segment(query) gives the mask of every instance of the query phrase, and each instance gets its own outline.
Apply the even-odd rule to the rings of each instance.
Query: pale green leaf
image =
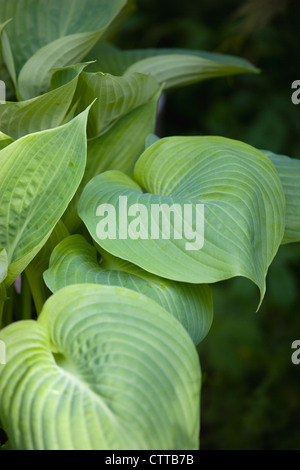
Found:
[[[157,105],[159,93],[151,101],[138,107],[119,119],[108,131],[93,139],[89,139],[87,146],[87,165],[83,179],[77,192],[63,217],[65,223],[71,233],[75,232],[82,222],[79,218],[77,213],[78,201],[85,186],[94,176],[111,169],[116,169],[130,175],[133,173],[134,166],[144,149],[146,136],[154,131],[156,119]]]
[[[42,0],[0,0],[0,21],[4,22],[7,20],[12,19],[7,28],[8,36],[10,40],[13,56],[15,60],[17,75],[28,60],[40,49],[44,46],[62,37],[81,33],[100,31],[105,29],[120,10],[126,4],[126,0]],[[61,52],[57,50],[58,56]]]
[[[291,158],[284,155],[277,155],[269,151],[262,151],[271,159],[279,174],[284,190],[286,201],[286,224],[284,237],[282,243],[284,244],[296,242],[300,242],[300,160]]]
[[[211,283],[237,276],[247,277],[259,286],[262,300],[265,290],[265,276],[282,240],[285,226],[285,200],[282,186],[278,174],[270,160],[261,152],[252,147],[240,142],[220,137],[174,137],[163,139],[152,145],[145,151],[136,164],[134,173],[135,181],[120,172],[112,171],[97,176],[85,187],[79,203],[79,214],[95,241],[111,254],[129,261],[156,275],[179,281],[194,283]],[[128,217],[128,209],[123,207],[121,218],[129,227],[140,224],[136,239],[132,239],[127,229],[123,240],[117,221],[116,238],[98,236],[98,225],[104,219],[96,215],[99,205],[110,203],[118,215],[120,206],[119,196],[127,196],[127,208],[134,204],[142,204],[147,212]],[[165,204],[163,223],[151,220],[152,206]],[[201,236],[201,210],[204,204],[204,247]],[[166,215],[176,203],[176,219]],[[192,211],[192,216],[185,219],[185,203]],[[151,230],[158,228],[158,239],[151,238]],[[164,236],[166,226],[171,227],[169,239]],[[173,230],[179,220],[181,233]],[[188,230],[182,230],[185,223]]]
[[[1,80],[5,83],[6,93],[6,101],[10,101],[15,99],[15,89],[6,66],[4,62],[3,56],[1,52],[1,46],[0,48],[0,80]]]
[[[67,66],[79,62],[94,43],[96,43],[102,33],[97,32],[95,33],[82,33],[60,38],[38,50],[25,64],[20,73],[18,80],[18,90],[19,94],[23,100],[28,100],[49,91],[51,84],[52,69]]]
[[[199,344],[207,334],[211,326],[213,315],[212,297],[209,287],[205,285],[197,285],[182,283],[178,283],[154,276],[132,264],[116,258],[101,250],[102,259],[99,265],[96,249],[92,246],[81,235],[74,235],[62,241],[54,250],[50,259],[49,269],[44,274],[45,283],[53,293],[68,285],[88,283],[126,287],[145,295],[155,301],[177,318],[189,333],[195,344]]]
[[[147,297],[127,289],[86,284],[65,287],[48,300],[38,321],[19,322],[4,329],[0,334],[0,340],[5,342],[7,349],[7,364],[0,367],[0,419],[13,449],[56,450],[190,450],[198,449],[199,429],[199,401],[201,376],[197,353],[188,334],[175,318]]]
[[[1,150],[11,144],[14,140],[12,138],[0,131],[0,150]],[[0,108],[0,117],[1,115],[1,106]]]
[[[1,168],[0,181],[0,246],[6,249],[9,262],[12,266],[24,259],[28,264],[36,253],[37,246],[41,249],[40,243],[46,242],[56,224],[64,212],[77,189],[83,175],[86,162],[86,124],[88,109],[69,123],[61,127],[29,135],[22,138],[0,151],[0,164]]]
[[[160,87],[156,80],[151,76],[138,73],[133,73],[123,77],[118,77],[108,74],[97,73],[95,74],[83,72],[80,77],[76,94],[75,99],[80,100],[78,110],[81,111],[97,97],[97,100],[91,111],[88,122],[88,136],[91,138],[96,137],[107,131],[121,118],[125,116],[136,108],[145,104],[157,97],[160,92]]]
[[[52,69],[52,72],[50,86],[51,90],[61,87],[66,84],[70,82],[75,78],[77,78],[80,74],[86,67],[93,62],[84,62],[70,65],[65,67],[57,68]]]
[[[153,75],[159,83],[164,84],[165,88],[170,88],[194,83],[216,77],[246,73],[257,73],[260,71],[246,60],[232,56],[202,51],[183,49],[146,49],[122,51],[105,43],[99,43],[91,52],[88,56],[99,61],[89,68],[94,71],[99,70],[117,75],[121,75],[125,73],[136,72]]]
[[[158,99],[160,95],[156,95],[151,101],[138,107],[121,118],[105,133],[95,138],[88,140],[88,161],[83,183],[87,183],[94,176],[105,171],[114,169],[119,170],[129,175],[133,174],[134,167],[137,160],[144,150],[146,138],[155,128]]]
[[[213,78],[244,73],[255,72],[253,70],[226,63],[214,61],[204,57],[200,57],[193,55],[171,54],[173,55],[162,55],[145,59],[134,64],[125,73],[139,72],[145,74],[150,74],[154,76],[159,83],[163,84],[165,89],[192,84]]]
[[[6,22],[0,25],[0,38],[1,50],[4,62],[10,75],[12,81],[15,87],[16,87],[17,78],[16,75],[14,60],[9,39],[5,30],[6,26],[8,25],[11,20],[7,20]]]
[[[78,200],[84,187],[95,175],[110,169],[120,169],[130,175],[138,158],[143,151],[146,137],[150,133],[154,131],[156,117],[157,103],[161,92],[161,88],[153,77],[136,73],[123,77],[117,77],[107,74],[92,74],[83,72],[80,76],[79,83],[74,100],[79,102],[78,111],[84,109],[85,105],[98,98],[91,111],[88,122],[88,132],[90,136],[98,136],[88,140],[88,157],[86,171],[80,188],[70,205],[63,219],[68,229],[72,234],[78,228],[81,222],[77,214]]]
[[[62,124],[71,105],[78,82],[78,75],[82,69],[78,69],[75,74],[73,70],[73,77],[68,83],[41,96],[25,101],[13,103],[7,103],[0,106],[0,116],[1,130],[16,139],[32,133],[56,127]]]

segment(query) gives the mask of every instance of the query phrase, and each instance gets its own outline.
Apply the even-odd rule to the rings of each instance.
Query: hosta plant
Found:
[[[199,448],[201,373],[196,347],[209,332],[213,319],[211,284],[237,276],[247,277],[258,286],[261,304],[265,295],[267,271],[281,244],[300,241],[300,161],[225,138],[204,136],[159,138],[154,134],[158,102],[165,90],[217,77],[259,71],[246,60],[208,52],[178,49],[119,50],[102,39],[102,35],[125,5],[127,0],[0,0],[0,33],[1,37],[0,78],[6,84],[7,101],[0,106],[0,425],[8,439],[6,447],[13,449],[49,450],[62,449],[133,449],[190,450]],[[121,227],[103,219],[103,207],[121,220],[127,219],[131,236],[125,237]],[[187,208],[194,215],[180,237],[176,216]],[[169,237],[159,223],[153,228],[152,207],[159,207],[162,224],[168,221]],[[106,236],[99,236],[99,226],[106,226]]]

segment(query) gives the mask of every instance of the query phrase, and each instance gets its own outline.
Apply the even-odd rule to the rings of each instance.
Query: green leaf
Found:
[[[133,73],[123,77],[118,77],[108,74],[97,73],[95,74],[83,72],[80,77],[75,99],[80,99],[78,110],[86,109],[87,105],[97,97],[97,100],[91,111],[88,122],[88,135],[90,138],[99,136],[109,130],[118,120],[137,108],[151,101],[157,96],[160,91],[160,87],[156,80],[151,76],[138,73]]]
[[[52,69],[67,66],[79,62],[85,56],[87,52],[98,40],[103,32],[84,33],[76,34],[60,38],[45,46],[38,50],[26,63],[20,72],[18,80],[18,88],[19,94],[23,100],[28,100],[49,91],[51,84]]]
[[[0,17],[2,22],[13,19],[7,27],[7,33],[10,40],[13,56],[15,60],[17,75],[28,60],[40,49],[44,46],[60,38],[71,35],[89,32],[103,31],[126,3],[126,0],[71,0],[27,0],[8,0],[0,0]],[[61,54],[57,49],[57,56]]]
[[[57,127],[62,124],[72,102],[78,81],[78,75],[82,69],[73,72],[72,80],[62,86],[39,97],[34,98],[30,100],[13,103],[4,104],[0,106],[0,115],[1,129],[15,139],[22,137],[28,134],[48,129]]]
[[[64,212],[77,189],[83,175],[86,162],[86,125],[88,109],[86,111],[64,126],[23,137],[2,150],[0,154],[1,173],[0,178],[0,246],[6,249],[10,266],[8,277],[8,282],[12,283],[20,268],[24,269],[42,247],[41,245],[47,241],[54,227]]]
[[[137,74],[124,78],[107,75],[83,73],[81,77],[82,85],[78,89],[75,100],[80,100],[79,110],[86,104],[97,97],[97,101],[88,121],[88,127],[90,134],[100,134],[99,136],[88,140],[88,155],[86,169],[83,180],[63,219],[69,231],[73,234],[82,223],[77,214],[78,201],[84,187],[95,175],[110,169],[117,169],[131,175],[135,164],[145,147],[145,140],[149,133],[154,132],[156,119],[157,105],[161,90],[159,86],[153,78]]]
[[[9,145],[14,141],[13,139],[2,132],[0,130],[0,150],[1,150]],[[1,105],[0,110],[0,117],[1,115],[1,107],[4,105]]]
[[[189,335],[175,318],[147,297],[127,289],[86,284],[66,287],[48,300],[38,321],[19,322],[4,329],[0,334],[0,340],[5,341],[7,352],[7,364],[0,367],[0,419],[14,449],[53,450],[153,450],[190,450],[198,448],[199,418],[200,370],[198,356]]]
[[[156,135],[154,134],[149,134],[146,139],[145,144],[145,148],[148,148],[149,147],[161,139]]]
[[[199,344],[207,334],[212,324],[213,313],[212,298],[210,288],[205,285],[197,285],[178,283],[160,278],[152,275],[134,265],[113,257],[101,250],[102,260],[99,266],[96,249],[92,246],[81,235],[74,235],[62,241],[54,250],[50,259],[49,269],[44,274],[44,280],[51,291],[55,292],[64,287],[75,284],[92,283],[104,285],[111,285],[125,287],[145,295],[155,301],[177,318],[189,333],[194,343]]]
[[[6,22],[0,25],[0,34],[1,50],[4,62],[10,75],[12,81],[15,87],[16,87],[16,80],[17,82],[15,67],[14,60],[9,39],[5,30],[6,26],[8,25],[11,20],[7,20]]]
[[[219,137],[175,137],[163,139],[152,145],[145,151],[136,164],[134,174],[135,182],[121,172],[113,171],[97,176],[85,187],[79,203],[79,214],[95,241],[111,254],[131,262],[154,274],[173,280],[194,283],[211,283],[237,276],[243,276],[255,282],[260,289],[262,301],[265,290],[265,276],[283,238],[285,222],[285,199],[279,176],[270,160],[261,152],[241,142]],[[128,223],[128,230],[133,225],[141,225],[135,240],[124,227],[124,237],[117,223],[115,239],[98,234],[98,223],[104,224],[104,219],[96,216],[99,206],[103,204],[111,204],[116,210],[116,216],[120,215],[120,196],[126,196],[128,208],[134,204],[142,204],[144,208],[136,217],[127,217],[127,210],[123,205],[121,219]],[[155,204],[165,204],[163,222],[165,226],[155,219],[151,221],[151,213]],[[184,220],[188,230],[182,230],[186,203],[192,214]],[[204,246],[202,247],[201,227],[203,206],[204,210]],[[174,203],[177,219],[167,216]],[[152,229],[159,229],[155,240],[151,234]],[[167,227],[171,227],[170,236],[165,237]],[[181,226],[181,236],[177,228],[178,218]]]
[[[151,101],[138,107],[121,118],[106,132],[98,137],[88,140],[88,159],[86,171],[83,184],[88,182],[92,177],[105,171],[114,169],[119,170],[129,175],[133,174],[134,167],[136,162],[144,150],[146,138],[155,128],[157,108],[159,93]]]
[[[246,73],[257,73],[260,71],[247,61],[233,56],[186,49],[156,49],[134,50],[122,51],[114,47],[104,43],[99,43],[92,51],[89,57],[98,58],[98,63],[89,68],[94,71],[99,70],[117,75],[121,75],[125,73],[137,72],[153,75],[159,83],[164,84],[164,88],[169,88],[191,84],[216,77]]]
[[[285,234],[282,243],[284,244],[296,242],[300,242],[300,166],[300,161],[284,155],[277,155],[269,151],[262,150],[272,161],[279,174],[284,190],[286,201],[286,219]]]
[[[4,62],[3,55],[1,51],[1,40],[0,43],[0,79],[5,83],[6,93],[6,101],[12,100],[15,99],[15,89],[6,66]]]
[[[62,87],[64,85],[70,82],[74,79],[78,77],[83,70],[93,62],[84,62],[80,63],[74,64],[64,67],[52,69],[52,72],[50,86],[51,90]]]

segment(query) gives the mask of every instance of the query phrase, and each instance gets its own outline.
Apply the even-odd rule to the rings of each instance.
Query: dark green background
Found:
[[[244,141],[255,146],[300,158],[299,120],[300,107],[291,103],[291,85],[294,80],[300,80],[299,54],[300,38],[300,0],[254,0],[248,1],[224,0],[140,0],[130,3],[131,14],[114,24],[109,37],[114,43],[123,48],[158,47],[187,47],[240,55],[250,60],[263,71],[260,75],[249,75],[212,80],[205,83],[170,91],[165,96],[166,100],[157,131],[160,136],[173,135],[220,135]],[[282,247],[269,273],[267,294],[261,310],[255,313],[258,302],[258,292],[255,286],[243,279],[237,279],[214,286],[215,320],[210,334],[199,348],[204,378],[202,398],[202,420],[201,449],[300,449],[300,366],[291,364],[292,342],[300,337],[300,244]]]

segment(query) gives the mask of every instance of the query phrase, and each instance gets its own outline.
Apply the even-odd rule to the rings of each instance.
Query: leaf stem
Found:
[[[6,290],[6,289],[3,282],[0,285],[0,330],[3,326],[3,321],[4,309],[4,305],[7,299]]]
[[[7,298],[5,311],[3,311],[2,323],[2,327],[5,327],[11,323],[12,323],[13,319],[13,312],[15,297],[15,290],[14,285],[13,285],[8,288],[7,293]]]
[[[27,282],[30,287],[35,306],[37,314],[38,316],[41,312],[44,304],[49,296],[46,288],[42,278],[39,272],[35,273],[35,269],[27,268],[25,272]]]
[[[32,299],[31,290],[27,279],[25,275],[23,273],[22,277],[22,281],[21,300],[21,316],[22,320],[27,320],[32,318]]]
[[[3,317],[4,305],[5,301],[0,298],[0,331],[2,328]]]

